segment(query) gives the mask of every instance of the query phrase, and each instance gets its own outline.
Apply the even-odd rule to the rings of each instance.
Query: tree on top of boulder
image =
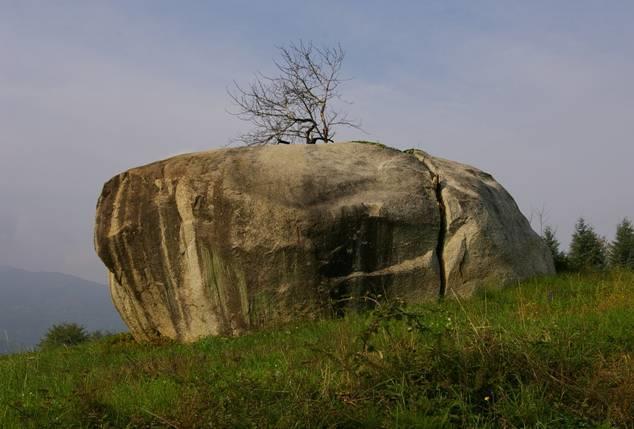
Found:
[[[359,125],[349,120],[346,114],[333,108],[333,102],[340,100],[339,87],[344,80],[339,76],[345,53],[340,46],[333,48],[319,48],[310,43],[301,43],[279,48],[280,59],[273,61],[279,73],[279,77],[271,77],[258,73],[255,81],[247,87],[243,87],[234,82],[234,88],[228,91],[238,110],[234,114],[254,125],[254,130],[240,136],[236,139],[248,145],[275,144],[333,142],[336,128],[342,126],[352,127],[359,129]]]

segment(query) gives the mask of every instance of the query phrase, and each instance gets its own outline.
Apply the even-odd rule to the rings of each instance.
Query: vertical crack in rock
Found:
[[[434,189],[435,196],[438,206],[440,223],[436,247],[436,251],[439,267],[439,278],[440,282],[439,295],[439,299],[443,299],[446,293],[447,281],[447,277],[444,254],[445,241],[448,227],[447,212],[442,193],[443,189],[443,182],[436,168],[431,161],[427,159],[427,153],[417,150],[411,150],[406,152],[413,154],[430,173],[432,177],[432,185]]]
[[[434,189],[438,205],[440,218],[440,224],[437,243],[436,247],[439,264],[440,285],[439,296],[441,299],[445,296],[447,279],[444,257],[444,247],[447,228],[447,222],[446,207],[442,195],[442,181],[440,177],[437,173],[433,173],[433,181]]]

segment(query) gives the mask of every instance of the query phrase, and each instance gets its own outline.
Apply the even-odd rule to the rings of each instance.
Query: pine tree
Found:
[[[568,268],[568,264],[567,257],[564,252],[559,249],[560,243],[556,238],[554,229],[549,226],[545,226],[543,233],[542,238],[549,249],[552,255],[556,271],[559,272],[564,271]]]
[[[615,239],[609,246],[609,258],[610,266],[613,267],[634,269],[634,227],[629,219],[625,218],[617,227]]]
[[[591,225],[587,224],[583,218],[579,218],[575,226],[575,230],[573,234],[568,255],[570,266],[573,270],[600,270],[605,268],[607,258],[605,240],[596,233]]]

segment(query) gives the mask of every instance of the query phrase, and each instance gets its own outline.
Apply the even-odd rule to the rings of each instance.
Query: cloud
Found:
[[[603,234],[611,236],[616,223],[624,216],[634,217],[634,196],[631,191],[634,126],[630,117],[634,107],[634,48],[629,42],[634,36],[630,23],[632,9],[627,3],[597,7],[582,1],[573,9],[548,2],[480,2],[473,4],[446,2],[398,2],[398,7],[370,1],[361,11],[356,4],[343,2],[289,8],[288,1],[252,7],[238,4],[182,6],[170,2],[44,3],[24,1],[0,7],[0,263],[33,269],[63,271],[103,281],[103,269],[92,249],[92,227],[96,199],[104,181],[124,169],[179,153],[222,146],[247,126],[225,112],[230,103],[224,90],[232,81],[247,82],[256,70],[269,71],[276,45],[300,38],[328,43],[340,41],[348,53],[343,73],[354,78],[343,89],[350,118],[361,119],[368,136],[342,129],[336,137],[376,139],[399,148],[420,147],[436,155],[467,162],[490,172],[512,193],[526,214],[543,208],[565,243],[577,216],[585,216]],[[328,32],[314,22],[327,22]]]

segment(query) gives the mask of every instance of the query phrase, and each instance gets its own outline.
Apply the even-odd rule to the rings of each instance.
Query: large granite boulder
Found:
[[[459,163],[432,157],[418,149],[404,152],[372,144],[342,143],[315,145],[279,145],[216,150],[178,156],[120,173],[105,184],[97,206],[95,241],[96,251],[107,267],[114,304],[138,341],[166,337],[189,342],[208,335],[235,335],[253,328],[294,320],[334,315],[367,306],[373,296],[398,297],[407,302],[418,302],[444,295],[468,296],[479,286],[504,283],[554,271],[551,255],[510,196],[489,174]]]

